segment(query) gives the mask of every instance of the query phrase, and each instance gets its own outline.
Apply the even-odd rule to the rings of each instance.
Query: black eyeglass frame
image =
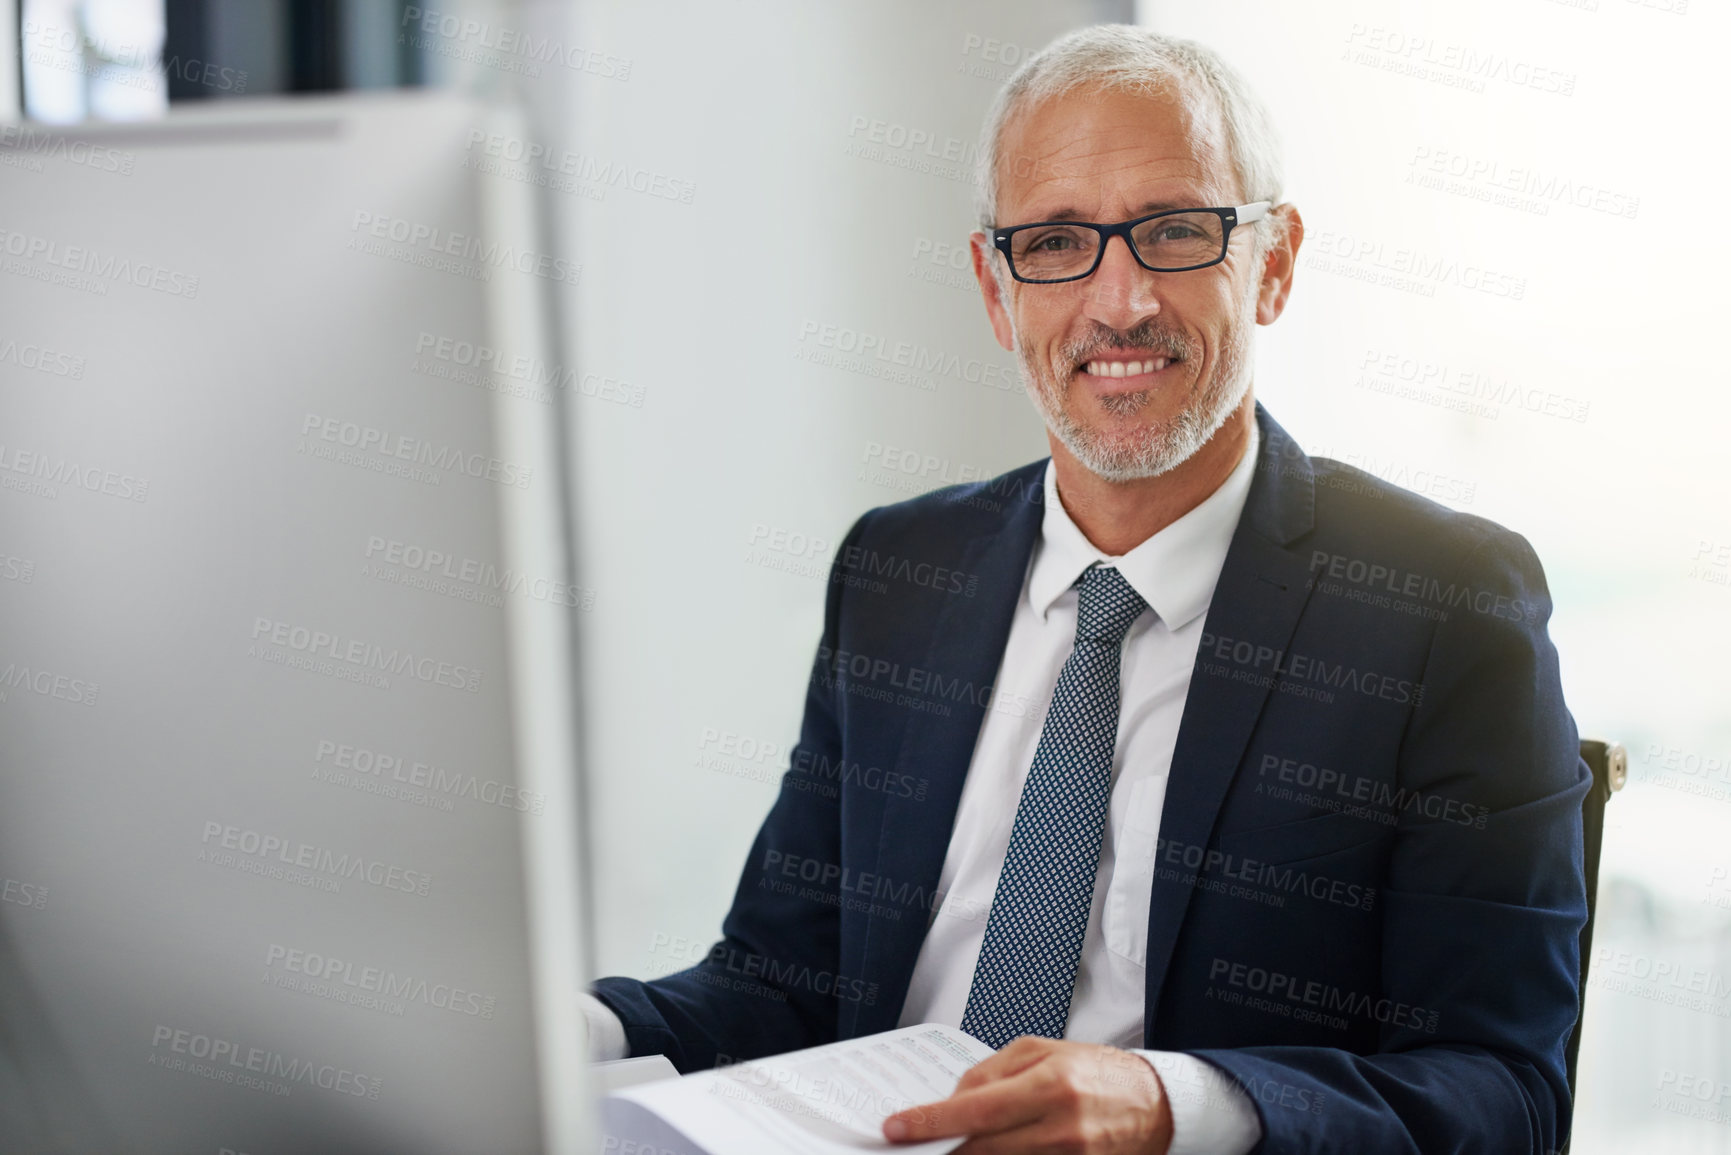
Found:
[[[1110,239],[1115,236],[1121,237],[1133,257],[1141,267],[1152,272],[1181,272],[1209,267],[1223,262],[1228,252],[1233,228],[1240,224],[1251,224],[1265,217],[1272,203],[1268,201],[1257,201],[1242,206],[1187,208],[1165,210],[1115,224],[1103,224],[1079,221],[1043,221],[1002,228],[993,228],[989,234],[995,248],[1003,254],[1014,279],[1021,283],[1038,284],[1059,284],[1084,279],[1097,270]],[[1157,218],[1188,213],[1213,213],[1221,219],[1223,227],[1221,251],[1214,259],[1197,264],[1170,268],[1157,268],[1144,261],[1129,232],[1141,224]],[[1029,278],[1021,275],[1010,252],[1010,239],[1020,230],[1061,225],[1093,229],[1100,238],[1093,263],[1086,271],[1069,277],[1046,279]]]

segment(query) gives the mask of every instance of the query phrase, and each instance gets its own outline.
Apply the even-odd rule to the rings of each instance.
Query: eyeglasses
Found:
[[[1157,272],[1189,271],[1223,262],[1234,226],[1263,220],[1272,202],[1260,201],[1241,206],[1169,210],[1115,224],[1064,221],[1040,222],[990,230],[992,244],[1007,257],[1013,278],[1024,283],[1050,284],[1083,279],[1096,271],[1109,238],[1121,236],[1142,268]]]

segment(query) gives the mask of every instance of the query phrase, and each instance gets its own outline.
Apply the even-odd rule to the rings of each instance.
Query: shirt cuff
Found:
[[[590,1061],[607,1061],[628,1058],[629,1051],[623,1023],[614,1011],[589,992],[581,992],[579,996],[587,1030]]]
[[[1262,1139],[1262,1128],[1256,1108],[1246,1093],[1220,1069],[1189,1054],[1178,1052],[1135,1050],[1153,1066],[1163,1085],[1173,1120],[1174,1133],[1168,1155],[1245,1155]]]

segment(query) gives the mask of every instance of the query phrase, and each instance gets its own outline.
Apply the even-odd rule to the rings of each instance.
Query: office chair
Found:
[[[1622,789],[1627,779],[1627,753],[1621,744],[1588,739],[1580,742],[1580,755],[1592,772],[1593,783],[1583,802],[1583,842],[1587,913],[1586,922],[1580,933],[1580,1010],[1566,1049],[1566,1071],[1572,1106],[1575,1094],[1578,1051],[1581,1037],[1597,897],[1601,846],[1604,827],[1604,810],[1613,793]],[[1566,1155],[1569,1146],[1566,1142],[1561,1152]]]

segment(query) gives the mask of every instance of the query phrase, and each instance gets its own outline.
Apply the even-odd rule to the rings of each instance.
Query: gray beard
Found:
[[[1016,334],[1017,355],[1025,387],[1053,436],[1089,471],[1110,482],[1124,482],[1163,475],[1187,460],[1205,445],[1240,406],[1252,382],[1255,281],[1227,332],[1209,387],[1194,397],[1167,423],[1137,430],[1131,437],[1107,435],[1082,425],[1067,409],[1058,383],[1036,365]],[[1085,362],[1088,352],[1112,345],[1146,348],[1193,363],[1197,350],[1185,334],[1158,326],[1142,326],[1121,337],[1092,341],[1065,356],[1071,366]],[[1151,401],[1150,390],[1102,398],[1102,407],[1113,416],[1133,416]]]

